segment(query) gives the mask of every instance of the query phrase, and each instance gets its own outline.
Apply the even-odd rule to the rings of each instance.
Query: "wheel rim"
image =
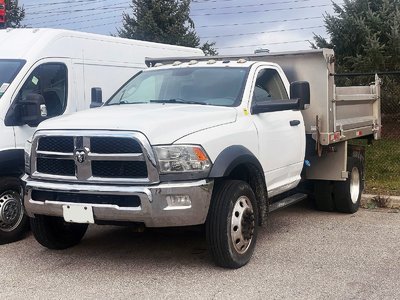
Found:
[[[350,185],[350,193],[353,204],[357,203],[359,197],[360,189],[360,174],[358,168],[354,167],[353,168],[351,172]]]
[[[22,199],[20,194],[14,191],[7,191],[0,195],[0,231],[10,232],[17,228],[21,222],[23,218],[23,212]]]
[[[253,239],[255,225],[255,221],[253,208],[251,202],[249,198],[244,196],[240,196],[234,205],[232,213],[231,228],[231,240],[235,250],[241,254],[245,253],[249,248]]]

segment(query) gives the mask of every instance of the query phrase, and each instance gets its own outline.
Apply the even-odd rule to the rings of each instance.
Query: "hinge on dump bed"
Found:
[[[321,121],[318,115],[316,117],[316,127],[315,125],[316,133],[316,152],[320,158],[322,155],[322,146],[320,142],[320,131]]]

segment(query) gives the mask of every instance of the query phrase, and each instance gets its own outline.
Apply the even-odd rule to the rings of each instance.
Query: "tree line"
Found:
[[[314,48],[333,48],[336,54],[337,72],[369,72],[399,70],[400,66],[400,0],[343,0],[343,5],[332,2],[334,13],[325,15],[324,20],[329,39],[314,34],[314,41],[310,46]],[[123,20],[122,27],[117,29],[117,35],[126,38],[200,48],[208,55],[216,55],[215,42],[209,41],[201,44],[200,39],[196,32],[194,22],[190,16],[190,8],[191,0],[132,0],[129,12],[122,15]],[[398,95],[400,94],[400,77],[384,76],[383,113],[400,113],[400,103]],[[7,27],[22,27],[25,11],[18,3],[18,0],[7,0],[6,4],[7,10]],[[344,79],[344,84],[364,84],[372,78],[370,77],[354,79]]]

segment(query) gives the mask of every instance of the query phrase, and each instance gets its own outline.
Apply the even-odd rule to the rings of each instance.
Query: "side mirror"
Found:
[[[290,84],[290,95],[291,99],[299,99],[299,109],[302,110],[308,109],[310,105],[310,87],[309,82],[303,81],[297,81]]]
[[[103,105],[102,98],[102,89],[98,87],[93,87],[91,90],[91,101],[90,108],[93,108],[100,107]]]
[[[272,112],[288,110],[298,110],[299,108],[299,99],[291,99],[289,100],[278,100],[262,101],[258,103],[257,103],[252,107],[251,112],[253,114],[257,114],[261,113]]]
[[[44,97],[39,94],[28,94],[25,100],[20,102],[21,108],[21,121],[23,124],[27,124],[32,127],[36,127],[39,123],[47,119],[47,109],[45,103]]]
[[[5,119],[5,126],[21,126],[26,124],[32,127],[36,127],[40,123],[46,119],[47,119],[47,109],[45,103],[44,97],[42,95],[32,93],[27,95],[25,99],[23,100],[16,101],[15,105],[12,106],[8,112]]]

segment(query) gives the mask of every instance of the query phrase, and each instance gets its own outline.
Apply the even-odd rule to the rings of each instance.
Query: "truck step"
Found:
[[[290,196],[278,201],[271,204],[270,204],[269,208],[269,212],[275,211],[279,209],[283,208],[298,202],[306,198],[307,198],[307,194],[300,193],[296,193],[296,194]]]

